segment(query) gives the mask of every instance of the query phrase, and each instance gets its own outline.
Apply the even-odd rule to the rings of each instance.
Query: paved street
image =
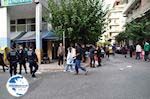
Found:
[[[110,56],[112,57],[108,60],[103,60],[103,66],[99,68],[96,68],[92,69],[88,68],[89,72],[87,76],[82,73],[79,75],[74,75],[71,73],[63,73],[61,69],[56,71],[52,71],[42,72],[38,74],[38,78],[36,79],[32,79],[28,73],[28,75],[24,75],[28,80],[30,84],[30,87],[27,94],[24,96],[20,98],[16,98],[9,95],[5,87],[5,85],[8,79],[9,75],[5,73],[0,72],[0,99],[150,99],[150,62],[146,62],[140,61],[133,59],[127,58],[126,60],[123,56],[118,55],[114,56]]]

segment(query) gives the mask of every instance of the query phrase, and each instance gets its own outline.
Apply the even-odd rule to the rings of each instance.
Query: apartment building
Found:
[[[107,20],[107,24],[108,23],[106,27],[106,32],[102,34],[101,41],[101,42],[105,42],[109,41],[111,44],[112,45],[116,43],[115,38],[118,34],[124,30],[125,19],[127,19],[123,16],[123,12],[126,5],[126,4],[127,3],[122,0],[117,0],[113,2],[113,5],[110,9],[106,16]]]
[[[150,16],[150,0],[130,0],[127,5],[123,13],[125,14],[123,15],[127,17],[127,18],[126,22],[130,22],[138,18],[140,19],[141,18],[147,16],[147,17]]]

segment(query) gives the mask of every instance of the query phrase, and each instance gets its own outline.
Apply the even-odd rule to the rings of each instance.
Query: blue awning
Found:
[[[36,37],[36,33],[34,32],[28,32],[26,33],[21,37],[15,40],[15,41],[20,42],[35,42]],[[54,41],[59,40],[59,36],[58,38],[53,32],[49,31],[45,31],[41,32],[41,38],[44,40],[51,40],[53,41],[56,40]]]
[[[59,36],[58,38],[53,32],[49,31],[44,31],[46,32],[42,32],[42,39],[49,40],[59,40]]]

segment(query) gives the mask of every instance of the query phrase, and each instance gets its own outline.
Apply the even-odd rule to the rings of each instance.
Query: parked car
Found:
[[[122,54],[122,50],[120,46],[117,46],[116,49],[116,53],[118,54]]]

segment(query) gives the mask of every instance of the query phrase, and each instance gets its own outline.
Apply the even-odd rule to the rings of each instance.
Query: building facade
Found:
[[[42,46],[42,31],[48,31],[51,29],[51,25],[48,24],[44,19],[44,15],[47,14],[48,10],[48,5],[47,0],[1,0],[0,15],[0,21],[1,19],[0,26],[0,47],[11,47],[11,40],[12,40],[17,37],[17,36],[22,34],[23,35],[21,36],[26,35],[27,40],[31,35],[32,34],[34,34],[35,42],[35,46],[36,52],[38,56],[39,60],[41,60]],[[48,47],[50,51],[50,46],[52,46],[53,45],[49,42],[47,42],[49,47]]]
[[[138,20],[139,21],[144,18],[150,19],[150,0],[130,0],[130,3],[129,1],[125,9],[124,10],[123,15],[124,13],[124,17],[125,15],[127,19],[126,18],[126,23],[129,23],[135,20]],[[131,39],[129,42],[129,45],[132,45],[133,43],[133,42]]]
[[[130,22],[138,18],[141,18],[145,16],[148,16],[150,11],[150,0],[130,0],[127,5],[126,8],[125,7],[123,14],[124,12],[124,16],[128,17],[127,18],[126,22]]]
[[[113,2],[113,5],[108,9],[110,9],[107,14],[106,16],[107,22],[106,30],[105,31],[102,35],[101,40],[101,42],[110,42],[111,44],[112,45],[116,43],[115,38],[118,34],[124,30],[125,19],[126,19],[123,15],[123,11],[126,5],[126,2],[124,2],[120,0],[117,0]]]

